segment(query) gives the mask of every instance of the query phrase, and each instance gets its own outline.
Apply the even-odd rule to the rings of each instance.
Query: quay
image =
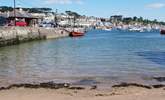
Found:
[[[19,44],[21,43],[28,42],[36,40],[40,40],[51,39],[60,38],[69,36],[69,32],[67,31],[62,28],[52,28],[46,29],[48,28],[31,27],[1,27],[0,30],[0,47],[6,46]]]

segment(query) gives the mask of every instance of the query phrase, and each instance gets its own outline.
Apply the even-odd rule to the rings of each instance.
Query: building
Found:
[[[14,15],[14,11],[10,12],[6,12],[2,14],[7,20],[8,27],[9,26],[14,26],[15,19],[16,21],[16,26],[17,24],[18,23],[22,23],[20,22],[25,23],[27,24],[24,26],[35,26],[33,25],[37,24],[37,22],[38,18],[33,16],[31,16],[33,15],[29,13],[25,11],[24,11],[21,9],[17,10],[16,10]]]
[[[115,15],[110,17],[111,22],[115,22],[122,21],[123,17],[122,15]]]

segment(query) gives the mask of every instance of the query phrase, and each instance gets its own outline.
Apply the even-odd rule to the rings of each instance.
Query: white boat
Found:
[[[112,29],[106,28],[106,29],[103,30],[107,31],[112,31]]]
[[[144,32],[143,28],[140,28],[134,27],[127,30],[130,30],[128,31],[135,32]]]

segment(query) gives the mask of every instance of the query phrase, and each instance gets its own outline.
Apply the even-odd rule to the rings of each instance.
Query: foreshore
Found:
[[[164,100],[165,96],[165,86],[154,87],[152,86],[147,86],[139,84],[126,83],[124,84],[115,85],[109,90],[103,89],[99,89],[96,87],[84,87],[70,86],[67,84],[54,84],[54,85],[62,88],[54,89],[49,87],[52,85],[44,83],[43,83],[39,86],[43,86],[41,87],[34,88],[33,86],[35,85],[32,85],[28,87],[27,84],[14,86],[8,89],[2,89],[1,87],[0,95],[0,99],[5,100],[67,100],[78,100],[76,99],[83,100],[145,100],[143,99],[152,100]]]

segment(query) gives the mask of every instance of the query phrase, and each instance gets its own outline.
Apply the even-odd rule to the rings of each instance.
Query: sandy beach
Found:
[[[156,88],[152,89],[143,88],[143,87],[130,86],[128,87],[117,87],[113,88],[110,90],[101,90],[97,89],[93,90],[89,89],[80,90],[62,89],[48,89],[40,88],[36,89],[24,88],[23,87],[19,88],[12,88],[8,90],[1,90],[0,93],[0,100],[146,100],[164,100],[165,96],[165,88],[161,88],[157,89]]]

